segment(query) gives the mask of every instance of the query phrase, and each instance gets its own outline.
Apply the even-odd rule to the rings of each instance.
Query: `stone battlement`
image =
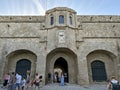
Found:
[[[94,22],[92,23],[96,22],[100,22],[105,23],[103,22],[108,23],[106,22],[111,23],[109,22],[114,23],[120,23],[120,16],[116,15],[85,15],[87,16],[83,15],[77,15],[77,21],[80,22]],[[0,22],[45,22],[45,16],[0,16]]]
[[[0,16],[0,22],[44,22],[45,20],[45,16]]]

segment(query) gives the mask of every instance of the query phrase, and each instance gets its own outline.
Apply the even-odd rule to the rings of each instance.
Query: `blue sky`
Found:
[[[46,10],[47,8],[47,10],[55,7],[68,7],[74,9],[77,13],[79,15],[120,15],[120,0],[4,0],[0,0],[0,15],[44,15]],[[47,1],[47,3],[45,2]]]

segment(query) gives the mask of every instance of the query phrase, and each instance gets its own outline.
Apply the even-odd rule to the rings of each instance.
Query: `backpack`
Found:
[[[39,86],[39,82],[35,82],[37,81],[35,79],[34,84],[35,86]]]
[[[118,83],[115,83],[111,82],[112,87],[111,85],[112,89],[113,90],[120,90],[120,86],[118,81]]]

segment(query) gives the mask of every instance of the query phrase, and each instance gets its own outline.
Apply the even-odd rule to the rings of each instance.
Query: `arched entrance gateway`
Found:
[[[65,48],[58,48],[52,51],[47,55],[46,68],[46,85],[48,82],[48,73],[51,73],[52,78],[51,83],[54,82],[53,76],[56,75],[57,75],[57,82],[61,81],[60,80],[61,73],[64,73],[65,78],[65,82],[70,83],[77,83],[77,71],[78,73],[77,64],[77,57],[75,53],[69,49]]]
[[[54,73],[57,77],[57,82],[60,82],[61,73],[64,73],[65,78],[65,82],[66,82],[70,81],[68,79],[68,65],[65,59],[61,57],[57,59],[54,64]]]
[[[3,73],[9,72],[13,72],[20,73],[25,79],[27,76],[27,74],[31,74],[29,75],[34,76],[36,71],[36,65],[37,57],[33,52],[28,50],[22,50],[24,49],[20,50],[17,50],[12,52],[7,55],[7,59],[6,63],[5,67],[6,65],[5,70],[5,72]]]
[[[106,80],[110,78],[110,76],[115,75],[116,75],[115,66],[116,68],[115,64],[116,66],[115,61],[116,63],[115,59],[116,61],[116,56],[112,53],[108,51],[104,50],[96,50],[94,51],[93,51],[87,55],[87,59],[88,69],[89,79],[90,83],[94,83],[98,82],[96,83],[101,82],[99,83],[104,82],[108,81]]]

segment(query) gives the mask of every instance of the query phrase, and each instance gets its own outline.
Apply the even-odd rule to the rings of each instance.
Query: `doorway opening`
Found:
[[[62,73],[64,74],[65,82],[69,83],[67,82],[69,82],[69,78],[68,74],[69,76],[68,71],[68,65],[65,59],[61,57],[57,59],[54,64],[54,76],[55,74],[57,78],[57,82],[60,82],[60,78]]]
[[[95,62],[94,60],[91,64],[92,70],[92,75],[93,81],[101,82],[102,81],[106,81],[107,80],[106,69],[105,71],[105,66],[104,62],[97,60]]]
[[[22,60],[17,61],[16,66],[16,73],[20,73],[21,76],[25,78],[27,78],[27,75],[28,71],[31,71],[31,62],[29,60],[25,59],[20,59]]]

